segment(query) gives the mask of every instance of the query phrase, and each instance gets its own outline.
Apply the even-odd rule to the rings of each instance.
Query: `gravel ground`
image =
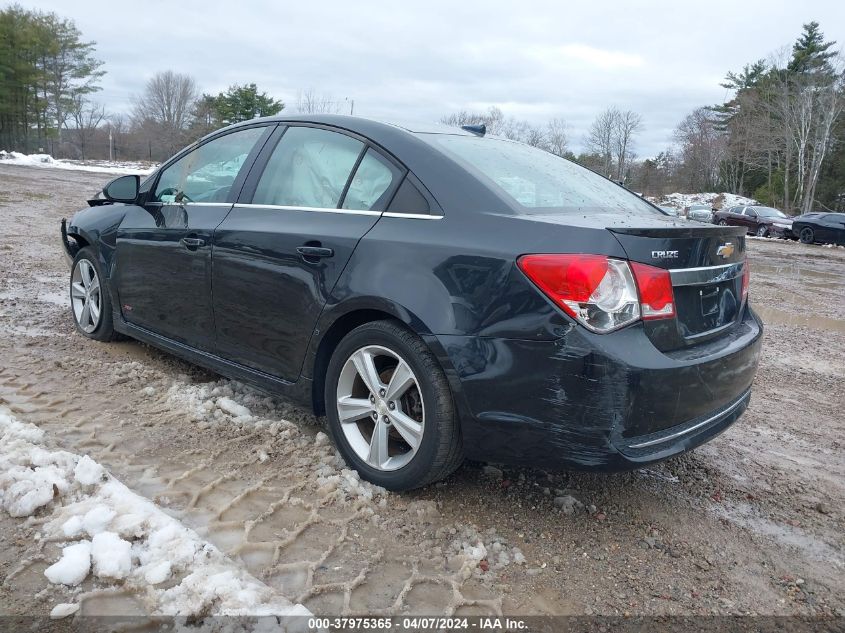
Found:
[[[740,422],[705,447],[649,469],[615,476],[559,473],[469,463],[444,482],[410,494],[393,494],[362,483],[343,466],[321,432],[321,421],[288,404],[189,365],[135,341],[99,344],[75,334],[65,294],[68,274],[58,237],[58,219],[71,214],[109,178],[103,174],[0,166],[0,399],[17,417],[45,429],[54,447],[92,456],[126,484],[202,535],[261,580],[317,614],[517,614],[698,615],[702,614],[845,615],[845,461],[843,454],[845,387],[845,249],[755,239],[748,241],[752,270],[751,300],[768,324],[764,352],[750,407]],[[78,601],[88,614],[145,614],[150,606],[129,588],[90,579],[74,590],[47,583],[42,571],[57,558],[62,542],[42,542],[39,521],[15,519],[0,515],[0,614],[47,614],[56,603]],[[230,400],[249,408],[250,417],[232,418]]]

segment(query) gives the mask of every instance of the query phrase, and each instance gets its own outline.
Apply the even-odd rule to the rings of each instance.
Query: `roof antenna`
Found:
[[[486,132],[486,124],[480,124],[462,125],[461,128],[462,129],[476,135],[481,137],[485,136]]]

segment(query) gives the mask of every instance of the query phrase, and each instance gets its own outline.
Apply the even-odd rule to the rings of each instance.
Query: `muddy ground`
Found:
[[[320,421],[280,400],[267,398],[132,340],[104,345],[76,335],[65,296],[68,272],[58,239],[59,219],[84,205],[85,199],[109,179],[107,175],[0,165],[0,398],[20,418],[46,429],[54,446],[93,456],[136,492],[149,497],[292,600],[302,602],[316,614],[366,613],[613,614],[845,614],[845,249],[749,239],[752,272],[751,301],[767,323],[764,353],[750,407],[740,422],[705,447],[647,470],[615,475],[556,473],[468,463],[445,482],[408,494],[389,494],[328,477],[341,471],[332,448],[324,443]],[[130,592],[98,592],[93,580],[77,590],[48,585],[42,572],[59,549],[36,544],[37,525],[0,516],[0,614],[40,614],[82,592],[94,592],[82,608],[87,613],[144,613],[145,604]],[[228,395],[249,407],[261,424],[238,423],[214,408],[215,397]],[[467,568],[467,547],[481,543],[488,552],[484,561]],[[584,507],[557,508],[554,498],[574,496]]]

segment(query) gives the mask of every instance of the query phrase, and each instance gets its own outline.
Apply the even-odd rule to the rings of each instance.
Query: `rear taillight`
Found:
[[[674,296],[670,271],[632,261],[631,265],[639,291],[641,305],[642,319],[647,320],[673,318],[675,314]]]
[[[518,265],[528,278],[568,314],[593,331],[601,333],[609,332],[640,319],[640,307],[635,283],[627,262],[598,255],[566,254],[537,254],[521,256],[518,260]]]
[[[675,317],[674,295],[669,271],[639,263],[610,258],[600,255],[574,254],[535,254],[521,256],[517,261],[519,267],[533,283],[568,314],[592,331],[600,333],[610,332],[641,319],[662,319]]]
[[[747,300],[748,293],[750,281],[750,266],[747,258],[744,263],[743,270],[742,282],[741,291],[741,299],[743,303]]]

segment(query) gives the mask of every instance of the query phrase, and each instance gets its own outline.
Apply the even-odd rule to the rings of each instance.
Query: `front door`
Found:
[[[276,132],[280,138],[274,148],[272,138],[248,179],[241,198],[214,234],[213,297],[219,355],[291,382],[299,377],[309,340],[319,315],[361,237],[374,227],[405,172],[359,138],[317,126],[292,126]]]
[[[214,138],[177,159],[161,172],[143,207],[131,207],[118,230],[116,246],[115,267],[120,309],[126,321],[171,339],[205,350],[213,350],[214,325],[211,301],[211,253],[213,232],[231,209],[243,179],[244,165],[250,163],[260,148],[259,141],[270,133],[266,125],[239,130]]]

